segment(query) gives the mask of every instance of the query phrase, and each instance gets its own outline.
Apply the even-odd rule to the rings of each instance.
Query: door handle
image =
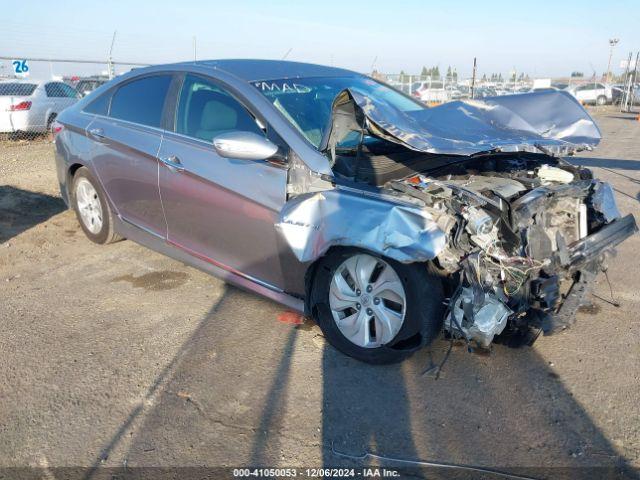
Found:
[[[89,132],[90,136],[100,141],[102,141],[106,138],[104,134],[104,132],[102,128],[93,128],[89,130]]]
[[[185,169],[180,160],[177,156],[173,155],[172,156],[159,158],[160,162],[166,166],[170,170],[174,172],[183,172]]]

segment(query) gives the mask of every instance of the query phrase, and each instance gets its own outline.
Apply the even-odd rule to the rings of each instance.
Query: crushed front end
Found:
[[[573,323],[578,307],[583,304],[597,274],[606,268],[606,256],[617,245],[638,230],[633,216],[620,217],[611,188],[608,184],[594,179],[589,170],[575,167],[553,156],[520,152],[481,155],[445,165],[430,172],[388,182],[385,187],[419,200],[448,237],[448,243],[433,262],[451,287],[449,307],[444,323],[446,329],[451,335],[464,338],[486,348],[497,337],[512,344],[532,343],[540,332],[550,334],[566,328]]]

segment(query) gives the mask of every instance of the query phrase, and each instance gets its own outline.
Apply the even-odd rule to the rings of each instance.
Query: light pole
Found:
[[[619,43],[619,39],[617,38],[611,38],[610,40],[609,38],[610,52],[607,69],[606,82],[609,83],[610,81],[610,71],[613,52],[615,46]]]

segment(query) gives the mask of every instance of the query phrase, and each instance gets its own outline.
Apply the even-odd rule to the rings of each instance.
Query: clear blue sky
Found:
[[[640,50],[640,0],[503,1],[459,0],[454,2],[405,0],[391,2],[334,0],[310,1],[259,0],[243,1],[162,1],[140,0],[97,2],[73,0],[57,1],[10,1],[11,8],[5,7],[0,30],[0,55],[10,55],[100,59],[106,58],[113,31],[117,30],[114,59],[154,63],[191,59],[193,55],[192,37],[197,36],[198,58],[280,58],[291,48],[288,59],[335,65],[369,73],[376,56],[375,68],[389,73],[401,71],[419,73],[423,65],[455,66],[462,75],[470,75],[473,56],[478,56],[480,73],[523,71],[539,77],[567,75],[573,70],[602,73],[606,68],[609,50],[608,39],[613,36],[621,38],[614,55],[614,71],[618,71],[620,62],[631,50]]]

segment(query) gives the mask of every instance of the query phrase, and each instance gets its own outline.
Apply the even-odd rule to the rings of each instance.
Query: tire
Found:
[[[358,360],[373,364],[387,364],[400,362],[422,347],[432,342],[441,330],[444,311],[443,301],[444,297],[441,280],[431,272],[429,266],[423,263],[405,264],[368,252],[353,248],[343,248],[330,251],[316,266],[310,291],[309,307],[328,342],[339,351]],[[370,280],[368,285],[378,286],[368,294],[356,285],[348,272],[359,262],[375,262],[376,266],[371,275],[362,275]],[[380,289],[382,284],[390,285],[395,284],[395,279],[399,280],[404,296],[404,305],[399,309],[400,302],[395,301],[400,298],[395,291]],[[349,289],[349,303],[355,298],[358,303],[341,310],[337,308],[346,305],[333,293],[337,291],[339,297],[344,291],[338,285]],[[379,313],[392,321],[386,322],[378,321]],[[402,313],[403,317],[399,325],[398,318]],[[371,269],[359,268],[366,273]],[[357,332],[350,337],[350,332]],[[385,327],[392,324],[394,328]]]
[[[606,96],[600,95],[602,96],[598,96],[596,100],[596,105],[601,106],[603,106],[607,104],[607,100]]]
[[[72,188],[70,195],[75,213],[82,229],[87,237],[96,244],[107,244],[115,242],[123,238],[114,231],[114,222],[113,213],[102,189],[99,183],[92,174],[86,167],[81,167],[74,174],[72,184]]]
[[[51,127],[57,116],[57,114],[55,113],[51,113],[48,118],[47,120],[46,127],[46,132],[49,133],[51,132]]]

